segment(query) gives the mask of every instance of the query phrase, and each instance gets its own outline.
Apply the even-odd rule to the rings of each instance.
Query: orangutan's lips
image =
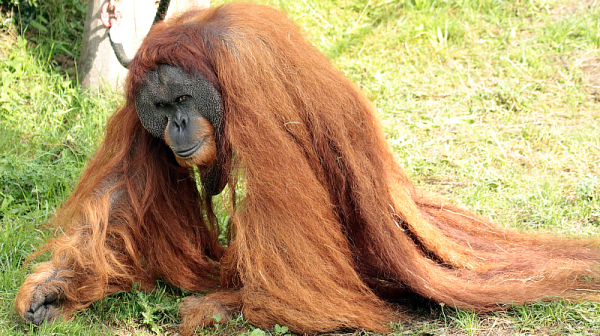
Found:
[[[194,154],[204,145],[205,141],[205,139],[203,139],[200,141],[194,146],[192,148],[180,151],[174,151],[174,152],[178,157],[183,158],[188,158],[192,156]]]

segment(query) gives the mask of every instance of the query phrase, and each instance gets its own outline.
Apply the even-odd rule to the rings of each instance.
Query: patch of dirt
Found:
[[[589,52],[577,58],[574,65],[582,71],[585,82],[586,82],[588,91],[595,101],[600,103],[600,51],[595,51],[597,52],[589,53]]]
[[[59,54],[55,56],[54,55],[53,59],[57,64],[60,68],[60,72],[67,74],[73,81],[76,77],[76,62],[74,58],[68,55],[64,54]]]
[[[600,4],[600,0],[581,0],[577,1],[569,0],[558,0],[554,6],[550,10],[550,11],[554,17],[569,15],[571,15],[583,10],[589,10],[595,8]]]

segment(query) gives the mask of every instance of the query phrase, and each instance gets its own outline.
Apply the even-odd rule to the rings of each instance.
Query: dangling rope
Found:
[[[127,68],[133,59],[127,57],[122,43],[124,34],[120,34],[116,32],[116,29],[120,24],[122,18],[122,14],[118,5],[114,0],[108,0],[102,7],[101,20],[105,27],[109,28],[108,34],[111,45],[115,53],[116,58],[123,67]],[[152,25],[164,20],[166,14],[171,0],[160,0],[154,20]]]
[[[165,17],[170,3],[170,0],[160,0],[155,17],[152,25],[164,20]]]

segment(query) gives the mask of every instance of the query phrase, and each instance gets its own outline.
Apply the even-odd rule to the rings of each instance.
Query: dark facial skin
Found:
[[[162,64],[156,69],[148,72],[145,83],[141,86],[135,101],[136,108],[141,122],[145,129],[154,136],[164,139],[172,150],[179,164],[186,167],[198,166],[208,171],[202,183],[210,194],[218,194],[222,188],[212,185],[210,181],[214,179],[218,169],[215,165],[217,152],[217,136],[221,124],[223,113],[222,102],[219,94],[210,82],[201,74],[189,74],[179,67]]]

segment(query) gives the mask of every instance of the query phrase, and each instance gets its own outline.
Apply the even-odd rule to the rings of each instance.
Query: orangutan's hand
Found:
[[[51,265],[44,263],[33,274],[29,275],[23,284],[15,300],[15,308],[24,320],[28,321],[36,325],[40,325],[46,320],[54,320],[62,315],[62,304],[65,300],[64,292],[65,280],[57,277],[57,272]]]

